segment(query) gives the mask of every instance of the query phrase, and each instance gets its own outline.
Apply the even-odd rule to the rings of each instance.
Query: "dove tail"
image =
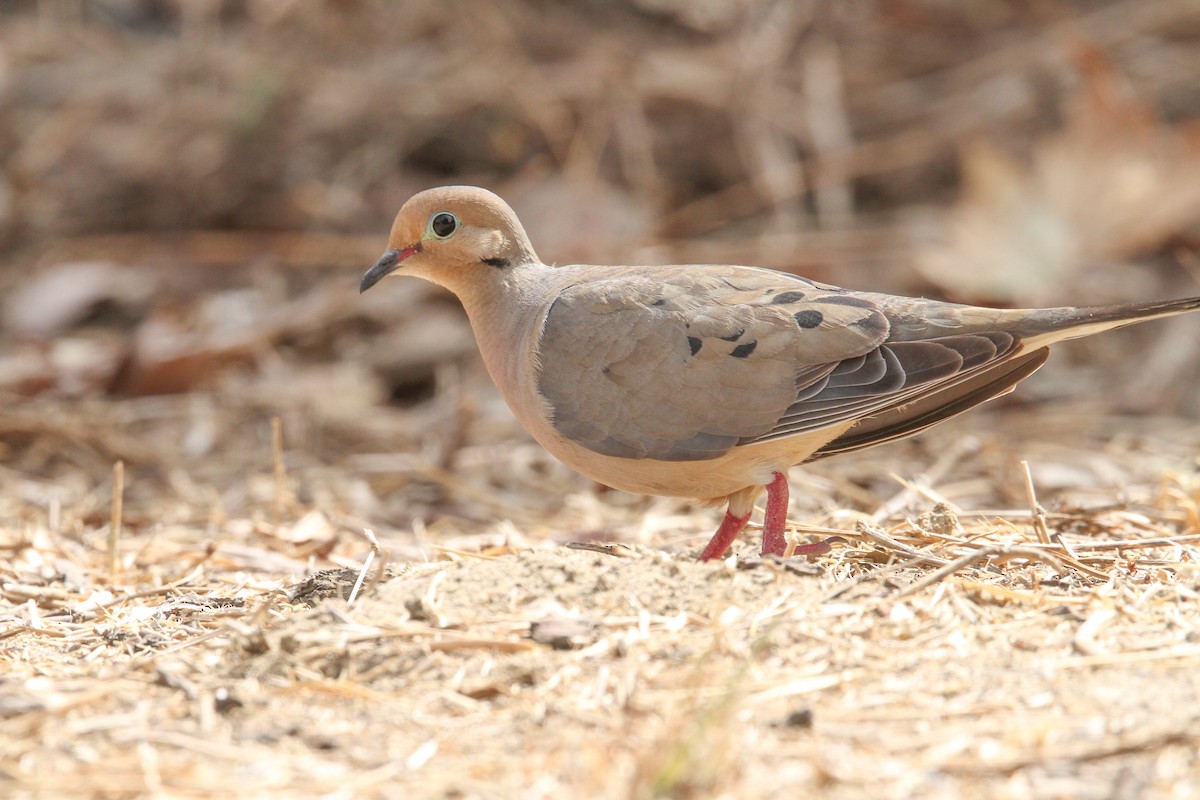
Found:
[[[1138,323],[1177,315],[1200,309],[1200,297],[1140,304],[1128,304],[1088,307],[1071,307],[1044,309],[1036,312],[1030,318],[1030,334],[1023,337],[1025,349],[1043,346],[1054,342],[1077,338]]]

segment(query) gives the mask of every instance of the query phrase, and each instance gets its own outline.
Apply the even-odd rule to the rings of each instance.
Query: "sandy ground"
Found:
[[[245,512],[222,515],[146,490],[156,477],[130,473],[116,576],[110,579],[105,524],[112,486],[102,486],[55,506],[28,481],[8,504],[0,704],[0,776],[6,796],[705,797],[1186,797],[1196,790],[1197,761],[1197,563],[1200,430],[1189,422],[1096,416],[1077,406],[1053,414],[1018,407],[971,416],[918,440],[796,471],[793,519],[812,535],[844,536],[827,556],[783,562],[756,558],[752,532],[723,564],[694,562],[717,514],[677,502],[603,493],[548,462],[514,429],[479,421],[490,436],[507,429],[510,470],[498,481],[488,459],[464,457],[451,484],[419,477],[405,492],[439,492],[462,513],[436,530],[380,527],[377,557],[353,519],[339,519],[331,504],[298,500],[353,476],[303,470],[304,454],[285,449],[282,499],[264,446],[260,466],[244,477]],[[1046,511],[1042,538],[1025,501],[1020,458],[1028,459]],[[522,507],[540,521],[506,522],[502,506]],[[153,426],[169,425],[184,402],[161,407]],[[162,510],[155,521],[140,516],[147,502]]]

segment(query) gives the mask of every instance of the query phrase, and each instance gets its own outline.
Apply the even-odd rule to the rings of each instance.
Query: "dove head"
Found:
[[[359,291],[365,291],[387,275],[395,273],[422,277],[458,293],[464,288],[480,282],[482,276],[504,271],[520,265],[537,261],[537,257],[517,216],[501,198],[488,190],[467,186],[450,186],[426,190],[413,196],[401,208],[392,227],[387,250],[379,260],[362,278]]]

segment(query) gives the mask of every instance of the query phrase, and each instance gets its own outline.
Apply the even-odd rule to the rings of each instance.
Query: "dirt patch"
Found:
[[[680,796],[705,795],[879,797],[943,791],[958,796],[1101,796],[1166,794],[1196,771],[1197,638],[1196,473],[1137,470],[1197,444],[1189,425],[1170,439],[1141,432],[1137,451],[1090,467],[1131,471],[1121,504],[1051,508],[1045,518],[1052,543],[1040,544],[1028,512],[974,512],[921,496],[971,484],[972,460],[942,482],[884,499],[902,511],[883,520],[808,517],[801,529],[818,536],[837,529],[846,541],[826,556],[794,564],[758,559],[749,540],[726,563],[696,564],[692,551],[707,535],[707,511],[660,526],[668,538],[687,529],[692,545],[684,551],[635,544],[636,529],[620,521],[606,529],[627,544],[507,548],[485,534],[473,555],[457,547],[437,561],[401,563],[385,538],[383,578],[365,574],[353,603],[346,602],[370,550],[358,543],[358,564],[298,581],[279,571],[287,527],[261,523],[256,546],[223,535],[197,568],[156,588],[73,591],[67,577],[29,574],[37,556],[50,565],[59,557],[38,535],[8,545],[17,558],[3,588],[12,607],[0,645],[7,666],[3,682],[4,769],[19,791],[133,794],[162,790],[220,794],[234,775],[243,793],[402,793],[426,796]],[[135,568],[152,573],[156,536],[142,534]],[[851,456],[842,471],[808,478],[836,482],[868,463]]]

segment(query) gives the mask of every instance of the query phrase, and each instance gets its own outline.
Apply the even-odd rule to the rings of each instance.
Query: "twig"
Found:
[[[285,478],[286,480],[283,458],[282,423],[279,416],[272,416],[271,421],[272,443],[272,455],[273,459],[275,487],[274,520],[276,525],[280,524],[284,508]]]
[[[1064,564],[1077,570],[1091,577],[1102,581],[1110,579],[1110,574],[1094,568],[1084,563],[1073,555],[1068,548],[1060,544],[1059,548],[1061,551],[1057,556],[1062,560]]]
[[[952,563],[942,558],[904,544],[892,538],[865,522],[860,522],[856,527],[855,534],[883,545],[888,549],[901,553],[919,562],[926,562],[934,564],[948,565]]]
[[[965,555],[906,587],[897,593],[896,597],[904,597],[920,591],[943,580],[954,573],[975,563],[993,558],[1002,558],[1006,560],[1013,558],[1022,558],[1044,562],[1060,573],[1066,572],[1066,565],[1057,557],[1036,548],[1022,547],[1008,547],[1000,545],[990,545],[971,552]]]
[[[115,581],[119,568],[119,542],[121,533],[123,514],[124,466],[123,461],[117,460],[113,467],[113,480],[110,527],[108,543],[109,576],[111,581]]]
[[[633,557],[638,554],[631,546],[618,542],[568,542],[563,546],[570,549],[595,552],[616,557]]]
[[[1039,542],[1043,544],[1052,544],[1046,523],[1046,512],[1038,503],[1029,464],[1026,460],[1020,462],[1023,471],[1025,488],[1028,501],[1032,516],[1032,523]]]
[[[1165,537],[1150,539],[1131,539],[1092,544],[1075,544],[1072,549],[1077,552],[1089,552],[1124,549],[1137,549],[1172,546],[1200,542],[1200,534],[1194,534],[1175,537]]]
[[[385,563],[382,557],[382,551],[376,536],[370,528],[363,528],[363,534],[371,546],[371,550],[366,557],[348,598],[348,605],[353,606],[355,602],[372,563],[376,557],[380,557],[380,564],[369,588],[373,588],[379,581],[384,571]]]

